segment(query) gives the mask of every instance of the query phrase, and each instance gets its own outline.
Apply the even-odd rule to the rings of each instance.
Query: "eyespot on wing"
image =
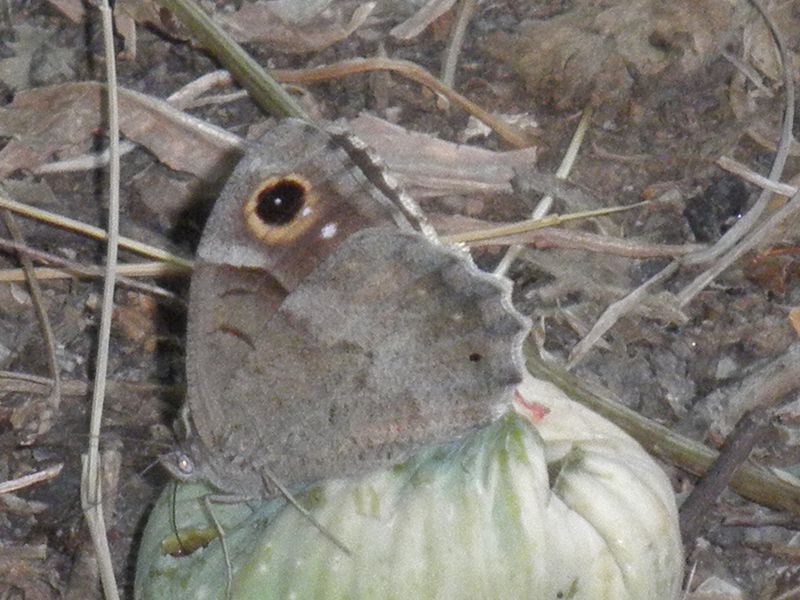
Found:
[[[260,182],[243,206],[243,215],[248,231],[257,239],[267,244],[290,243],[307,231],[318,219],[317,203],[318,199],[310,181],[299,174],[293,173],[277,177],[270,177]]]

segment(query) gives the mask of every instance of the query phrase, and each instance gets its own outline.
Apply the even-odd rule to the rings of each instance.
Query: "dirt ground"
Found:
[[[800,320],[800,258],[797,214],[790,216],[697,293],[683,301],[682,291],[715,261],[680,266],[670,277],[656,283],[581,357],[572,352],[605,310],[697,244],[713,245],[755,205],[761,189],[716,164],[725,155],[766,176],[775,160],[786,96],[780,58],[762,18],[747,1],[701,0],[663,5],[655,0],[507,2],[479,3],[468,25],[455,76],[455,88],[480,106],[507,117],[529,140],[537,173],[555,174],[585,108],[592,107],[588,130],[568,180],[570,193],[556,199],[553,211],[561,213],[653,200],[646,207],[566,225],[566,232],[588,232],[631,242],[630,256],[608,253],[582,238],[569,244],[550,239],[525,249],[511,268],[518,308],[533,318],[536,343],[557,363],[573,360],[572,373],[606,389],[642,415],[718,449],[745,412],[768,402],[768,424],[759,430],[753,459],[800,476],[800,399],[790,369],[775,366],[797,355]],[[48,352],[25,281],[0,284],[0,482],[63,463],[59,476],[0,498],[0,596],[12,598],[101,597],[80,504],[80,457],[86,446],[101,280],[75,277],[40,282],[64,385],[59,404],[50,396]],[[101,227],[106,224],[107,172],[86,167],[44,173],[41,166],[106,147],[105,110],[98,110],[98,91],[76,83],[105,79],[100,15],[93,5],[71,0],[6,0],[0,7],[0,195]],[[137,539],[153,501],[169,479],[155,461],[174,441],[172,427],[182,400],[187,275],[136,278],[150,288],[121,285],[117,290],[102,445],[119,467],[109,475],[110,545],[124,593],[131,598]],[[395,29],[425,2],[378,2],[370,11],[358,2],[293,2],[298,14],[288,15],[285,2],[250,13],[246,2],[206,3],[263,66],[299,69],[376,55],[415,62],[438,76],[456,21],[459,5],[440,1],[444,12],[418,28]],[[190,259],[208,210],[232,163],[222,142],[199,141],[165,116],[136,106],[137,127],[123,122],[123,136],[139,142],[122,160],[121,233]],[[759,599],[800,598],[800,543],[798,513],[768,509],[726,490],[685,545],[692,598]],[[364,112],[430,137],[503,152],[516,149],[495,133],[487,133],[463,110],[396,72],[377,71],[293,86],[293,92],[312,114],[326,120],[355,119]],[[120,86],[162,100],[218,66],[164,10],[144,0],[118,1],[116,27]],[[510,157],[497,153],[466,173],[447,163],[437,184],[415,178],[398,163],[398,174],[436,222],[453,231],[463,219],[505,222],[527,218],[541,195],[529,188],[522,168],[513,182],[500,169]],[[46,223],[16,217],[26,245],[82,265],[102,265],[103,244]],[[239,136],[256,135],[270,119],[245,97],[217,98],[186,110]],[[795,82],[800,46],[800,4],[777,0],[766,7],[784,37]],[[697,481],[676,464],[664,464],[681,499]],[[780,181],[797,185],[800,147],[793,141]],[[498,245],[476,251],[479,264],[492,268],[501,256]],[[788,385],[763,399],[760,390],[786,371]],[[5,250],[0,268],[11,271],[21,266],[14,250]],[[765,215],[774,214],[787,200],[779,195],[766,205]],[[659,244],[667,255],[644,252],[647,244]],[[757,383],[741,402],[743,382]],[[123,250],[122,261],[142,260]],[[210,95],[236,91],[231,85]]]

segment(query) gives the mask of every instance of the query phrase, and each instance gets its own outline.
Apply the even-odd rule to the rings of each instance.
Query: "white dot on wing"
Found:
[[[337,231],[337,223],[331,222],[326,224],[321,228],[320,232],[323,239],[329,239],[336,235]]]

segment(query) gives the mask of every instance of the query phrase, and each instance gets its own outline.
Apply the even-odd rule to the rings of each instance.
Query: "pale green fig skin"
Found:
[[[213,505],[214,516],[222,523],[234,566],[233,599],[475,599],[672,600],[679,597],[683,562],[674,496],[665,476],[638,444],[613,425],[568,399],[555,387],[529,377],[518,392],[548,413],[534,418],[519,403],[514,411],[460,441],[420,451],[402,465],[353,480],[323,482],[299,496],[320,522],[352,551],[350,557],[325,538],[302,514],[278,500],[242,505]],[[226,570],[219,539],[185,557],[163,555],[160,542],[173,535],[172,514],[173,497],[171,485],[156,505],[142,539],[134,596],[139,600],[171,598],[225,598]],[[210,524],[200,499],[210,490],[196,484],[178,484],[175,511],[178,529],[208,528]]]

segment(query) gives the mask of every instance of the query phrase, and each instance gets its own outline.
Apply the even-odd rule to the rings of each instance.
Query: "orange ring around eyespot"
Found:
[[[318,221],[318,212],[315,208],[318,202],[318,197],[312,190],[312,185],[308,179],[296,173],[268,178],[259,183],[244,205],[242,211],[247,228],[256,239],[268,244],[283,244],[293,242]],[[282,183],[292,183],[303,189],[303,205],[298,216],[286,225],[271,225],[264,222],[257,212],[260,196],[267,190]]]

